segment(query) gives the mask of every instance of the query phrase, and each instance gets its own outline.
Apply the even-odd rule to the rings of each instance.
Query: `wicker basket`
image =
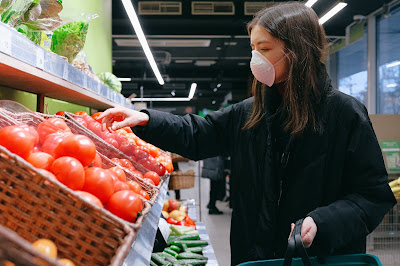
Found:
[[[190,170],[186,172],[182,172],[180,170],[171,172],[171,174],[169,182],[169,189],[172,190],[176,190],[195,187],[194,186],[195,182],[195,174],[193,170]]]
[[[85,201],[71,190],[58,181],[44,175],[20,157],[0,146],[0,224],[14,231],[20,236],[30,242],[34,242],[39,238],[47,238],[56,243],[60,257],[70,258],[76,265],[121,265],[126,257],[137,234],[126,222],[105,210]]]

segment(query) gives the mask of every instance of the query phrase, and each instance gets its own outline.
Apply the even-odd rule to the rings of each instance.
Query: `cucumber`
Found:
[[[180,259],[191,259],[206,260],[207,262],[208,258],[202,255],[189,252],[182,252],[184,253],[179,253],[177,258]]]
[[[188,246],[186,244],[182,244],[182,248],[184,252],[187,252]]]
[[[164,250],[164,252],[169,254],[175,257],[177,257],[178,253],[178,252],[175,251],[168,247],[167,246]]]
[[[201,253],[203,252],[203,248],[201,247],[191,247],[189,248],[188,248],[184,251],[188,252],[197,253]]]
[[[167,261],[157,253],[152,253],[151,256],[151,260],[157,264],[157,265],[161,265],[166,266],[171,265],[173,264]]]
[[[176,245],[180,247],[182,247],[182,244],[186,244],[188,248],[189,247],[207,246],[208,242],[204,240],[176,240],[178,241],[174,241],[170,244]]]
[[[175,245],[171,245],[169,248],[173,250],[178,253],[181,251],[180,247],[179,247]]]
[[[168,253],[164,252],[162,252],[162,256],[163,255],[165,260],[172,263],[174,265],[179,264],[178,258],[177,260],[176,257],[173,256]]]
[[[150,262],[150,266],[157,266],[157,264],[151,260]]]
[[[195,266],[200,265],[206,265],[207,261],[206,260],[190,259],[182,259],[184,260],[180,260],[178,261],[182,264],[180,265],[191,265]]]
[[[173,241],[184,240],[199,240],[200,238],[198,234],[191,234],[187,235],[183,235],[179,236],[169,237],[167,243],[168,245],[172,243]]]

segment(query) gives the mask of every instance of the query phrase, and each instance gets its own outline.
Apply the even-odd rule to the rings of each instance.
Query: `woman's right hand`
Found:
[[[105,130],[105,129],[110,130],[110,129],[115,130],[125,127],[133,127],[138,125],[143,126],[147,125],[149,120],[149,116],[145,113],[122,107],[112,108],[108,109],[101,114],[97,119],[102,119],[102,129]]]

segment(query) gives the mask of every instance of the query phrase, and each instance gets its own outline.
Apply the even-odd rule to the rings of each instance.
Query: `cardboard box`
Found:
[[[400,115],[371,114],[370,117],[375,133],[380,144],[382,149],[382,141],[397,141],[397,143],[400,143]],[[397,171],[391,171],[388,166],[388,157],[391,162],[393,168],[393,156],[395,152],[396,154],[396,148],[392,149],[392,151],[386,147],[384,147],[383,155],[388,172],[389,176],[389,179],[393,179],[399,177],[400,173]],[[399,150],[397,152],[399,155]],[[387,156],[391,156],[390,158]]]

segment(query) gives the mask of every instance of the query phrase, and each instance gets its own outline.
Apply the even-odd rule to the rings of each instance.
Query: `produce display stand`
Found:
[[[107,246],[113,247],[107,257],[108,263],[99,263],[103,265],[141,265],[140,261],[148,265],[162,207],[167,190],[169,175],[165,175],[161,187],[156,188],[156,197],[152,198],[151,204],[146,204],[148,210],[146,215],[139,218],[141,226],[136,229],[127,225],[122,219],[112,216],[106,211],[95,207],[91,204],[84,201],[63,185],[38,172],[23,160],[21,160],[4,150],[6,157],[3,161],[5,165],[10,165],[9,158],[13,158],[17,165],[24,167],[10,168],[16,171],[16,180],[21,180],[11,184],[4,171],[2,193],[18,184],[21,191],[29,188],[22,180],[22,176],[27,180],[31,180],[35,193],[29,193],[33,197],[42,193],[46,193],[54,199],[54,204],[59,204],[58,195],[68,202],[71,206],[67,208],[61,206],[58,211],[65,211],[64,226],[60,223],[50,223],[57,217],[49,214],[49,220],[42,221],[39,214],[35,216],[39,224],[45,223],[38,227],[21,212],[21,221],[14,221],[15,214],[8,214],[6,204],[0,216],[4,222],[5,216],[10,222],[5,222],[4,226],[31,242],[37,237],[46,237],[45,226],[59,226],[50,237],[57,242],[57,238],[66,244],[60,244],[61,253],[71,253],[83,257],[82,261],[98,261],[103,255],[95,255],[96,259],[92,257],[91,252],[95,253],[95,249],[80,254],[79,248],[72,248],[73,244],[78,244],[68,238],[76,234],[76,229],[70,230],[68,223],[72,223],[73,219],[68,217],[75,211],[80,212],[76,219],[80,222],[80,216],[94,215],[92,228],[81,225],[95,241],[88,244],[88,251],[93,243],[98,243],[97,250],[105,240],[101,234],[117,234],[112,227],[118,228],[119,235],[114,237],[114,246],[107,242]],[[8,26],[0,22],[0,86],[37,94],[37,111],[44,112],[44,97],[49,97],[97,109],[104,109],[117,106],[122,106],[134,109],[130,101],[103,84],[93,79],[69,64],[56,54],[50,52],[35,44]],[[21,210],[26,207],[20,198],[12,198],[14,190],[6,193],[4,198],[10,198]],[[45,208],[49,202],[43,201],[42,215],[46,213]],[[31,230],[24,230],[24,224],[30,225]],[[40,201],[32,199],[31,204],[36,203]],[[66,232],[70,234],[66,238],[62,236]],[[33,204],[31,212],[36,212]],[[101,228],[110,227],[105,231]],[[48,184],[53,185],[49,189]],[[102,223],[100,227],[95,225]]]

